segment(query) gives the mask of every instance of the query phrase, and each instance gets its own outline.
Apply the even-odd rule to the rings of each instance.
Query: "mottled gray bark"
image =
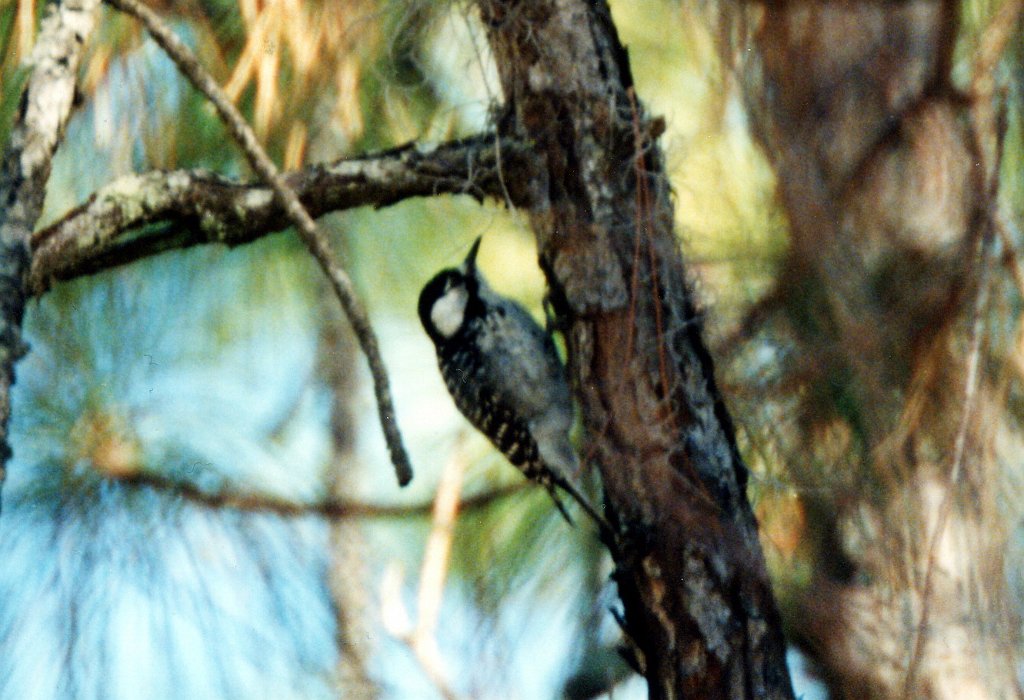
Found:
[[[78,68],[86,41],[93,29],[98,0],[68,0],[50,5],[40,28],[38,38],[30,59],[32,69],[0,168],[0,483],[2,483],[11,450],[8,440],[8,425],[10,417],[10,390],[15,380],[14,365],[27,349],[21,337],[21,327],[27,293],[25,279],[31,260],[29,244],[30,236],[42,209],[52,156],[61,138],[72,107]]]
[[[584,411],[588,463],[597,465],[602,475],[610,518],[620,534],[611,545],[624,612],[624,627],[635,648],[637,664],[648,679],[651,698],[792,698],[779,619],[760,548],[756,523],[745,494],[746,470],[737,451],[731,421],[715,385],[713,365],[702,339],[700,323],[674,233],[671,197],[657,138],[662,123],[648,118],[634,93],[629,64],[605,3],[579,0],[479,0],[479,6],[501,78],[507,111],[500,123],[501,134],[533,143],[540,160],[537,168],[506,174],[506,178],[530,184],[529,212],[559,320],[566,329],[572,374]]]

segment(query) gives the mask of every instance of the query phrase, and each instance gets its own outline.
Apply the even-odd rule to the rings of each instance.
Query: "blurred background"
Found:
[[[484,236],[479,263],[494,287],[524,302],[540,319],[543,282],[525,217],[493,204],[448,196],[331,214],[320,221],[357,283],[378,331],[417,477],[399,490],[387,458],[366,371],[335,300],[299,242],[287,231],[231,251],[213,246],[174,252],[59,286],[30,305],[25,323],[32,352],[20,363],[13,399],[12,449],[0,533],[0,698],[440,698],[646,697],[646,685],[618,658],[617,600],[604,550],[586,523],[569,530],[541,490],[532,488],[458,415],[441,383],[432,347],[415,318],[416,295],[433,273],[462,259],[475,237]],[[882,421],[875,396],[847,390],[851,379],[819,356],[836,339],[815,324],[821,280],[794,274],[787,214],[777,196],[774,169],[754,140],[737,79],[722,63],[721,13],[703,0],[610,2],[643,101],[668,124],[662,142],[676,199],[676,223],[752,480],[750,491],[789,637],[798,696],[843,697],[843,664],[820,628],[839,614],[838,586],[858,585],[871,649],[915,646],[885,623],[921,607],[892,605],[917,574],[922,538],[946,492],[931,480],[882,473],[870,421]],[[276,162],[290,169],[409,142],[435,143],[485,130],[500,89],[478,18],[467,4],[401,0],[187,0],[149,3],[169,20],[244,111]],[[133,21],[105,8],[85,66],[82,101],[54,163],[42,226],[118,176],[155,169],[204,168],[247,180],[252,175],[213,113]],[[989,392],[975,418],[988,487],[971,492],[984,500],[944,552],[954,563],[985,533],[986,560],[969,568],[966,615],[992,635],[995,664],[1021,661],[1019,605],[1024,589],[1021,300],[1008,245],[993,273],[991,303],[984,309],[981,373]],[[1014,35],[997,72],[1008,116],[1002,162],[1001,199],[1017,247],[1022,206],[1021,123],[1024,40]],[[43,3],[30,0],[0,2],[0,130],[6,142]],[[953,75],[966,77],[978,39],[1000,3],[964,1]],[[959,414],[902,427],[950,436]],[[902,408],[915,396],[909,387],[893,400]],[[234,506],[215,502],[224,493],[238,495]]]

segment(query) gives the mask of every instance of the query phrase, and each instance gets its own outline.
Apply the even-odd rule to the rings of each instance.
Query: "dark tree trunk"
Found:
[[[584,413],[588,450],[584,458],[601,470],[609,515],[619,534],[611,544],[624,611],[624,626],[653,698],[792,698],[780,621],[761,552],[756,522],[746,497],[746,471],[736,447],[732,424],[715,385],[713,364],[701,337],[701,327],[673,229],[672,202],[657,139],[664,125],[646,115],[634,92],[628,59],[604,2],[480,0],[479,5],[500,74],[507,108],[500,125],[503,134],[535,144],[536,167],[507,173],[519,191],[528,190],[523,206],[529,210],[557,316],[566,330],[572,375]]]

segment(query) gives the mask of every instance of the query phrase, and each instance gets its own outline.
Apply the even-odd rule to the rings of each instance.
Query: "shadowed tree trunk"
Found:
[[[572,376],[584,410],[588,462],[600,468],[610,515],[619,535],[611,545],[624,612],[624,628],[635,647],[636,663],[648,679],[651,698],[783,698],[792,697],[780,624],[760,548],[756,523],[745,494],[746,472],[736,448],[732,424],[719,395],[674,232],[669,188],[657,139],[664,125],[648,116],[634,93],[628,60],[605,4],[569,0],[508,2],[480,0],[479,5],[500,74],[507,109],[500,132],[535,144],[535,167],[505,172],[529,213],[550,285],[553,306],[567,334]]]
[[[1012,629],[1003,594],[1001,564],[1003,542],[996,496],[999,476],[994,459],[998,396],[984,377],[982,336],[989,307],[1000,138],[990,76],[1020,7],[1008,1],[981,40],[969,95],[954,87],[951,74],[961,4],[947,0],[918,0],[898,3],[863,2],[734,4],[723,34],[723,55],[742,57],[736,67],[754,130],[777,174],[779,198],[789,218],[792,245],[774,292],[759,310],[792,338],[799,359],[779,385],[799,386],[799,460],[812,463],[822,435],[831,430],[848,436],[853,468],[827,477],[836,487],[816,509],[830,521],[819,529],[829,540],[818,544],[824,560],[793,624],[823,668],[836,698],[1018,698]],[[859,532],[858,544],[847,546],[837,532]]]

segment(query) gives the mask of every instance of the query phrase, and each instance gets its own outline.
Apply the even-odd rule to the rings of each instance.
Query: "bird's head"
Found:
[[[418,308],[420,319],[427,333],[436,344],[450,340],[462,330],[468,318],[477,312],[476,308],[480,303],[479,293],[481,281],[476,266],[476,258],[481,240],[477,238],[463,263],[457,268],[448,268],[441,271],[428,282],[420,294]]]

